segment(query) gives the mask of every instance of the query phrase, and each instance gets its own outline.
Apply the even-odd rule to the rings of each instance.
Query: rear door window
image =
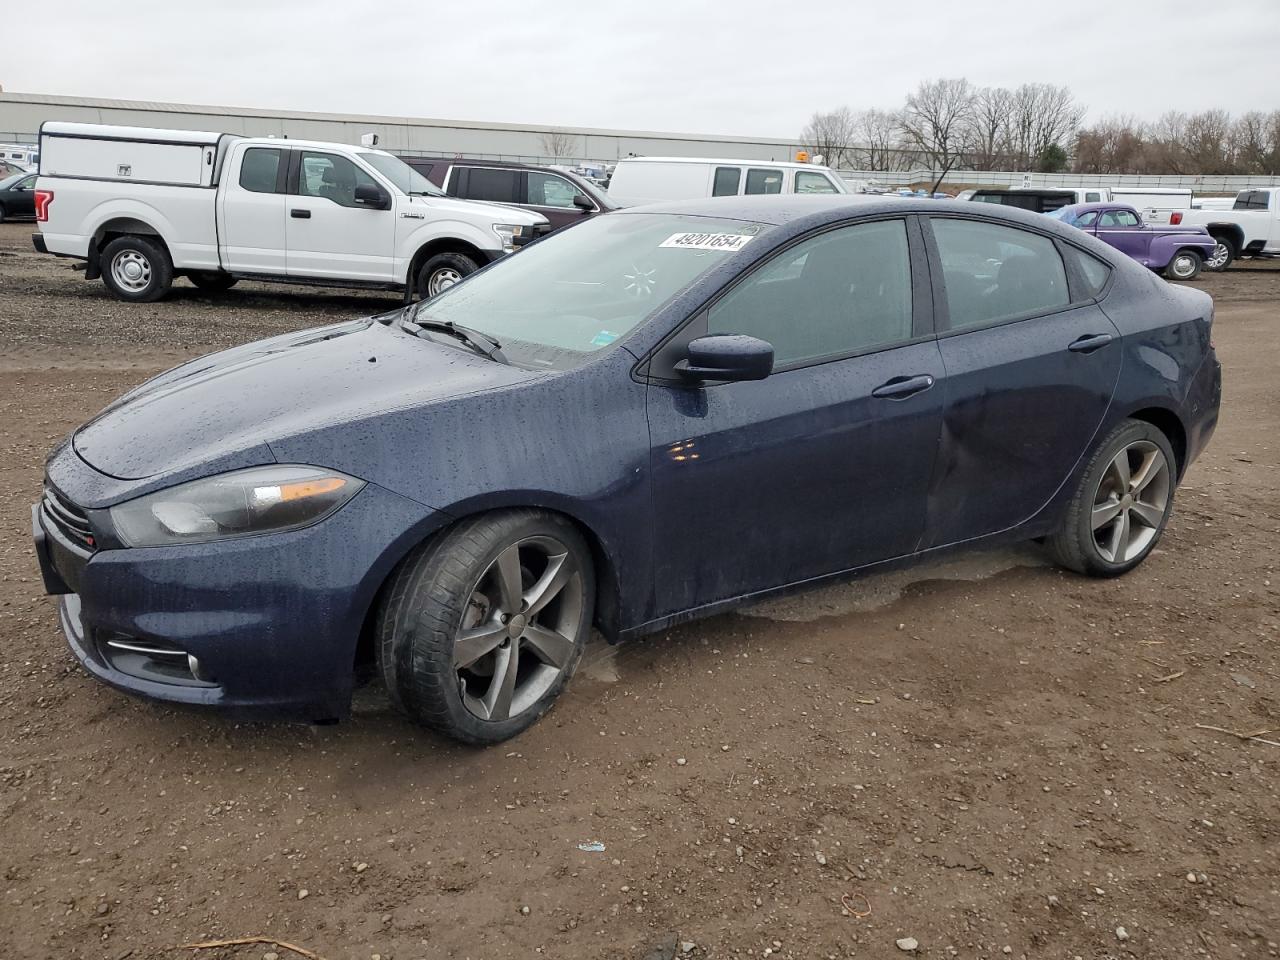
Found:
[[[931,218],[929,222],[933,232],[941,265],[951,330],[977,329],[1021,317],[1050,313],[1068,306],[1070,299],[1064,263],[1052,239],[1026,231],[1001,225],[956,219]]]
[[[447,191],[451,195],[466,199],[492,202],[509,203],[524,202],[518,194],[519,171],[511,169],[473,167],[469,168],[455,167]]]
[[[242,160],[239,177],[239,185],[245,190],[253,192],[268,193],[277,192],[278,175],[284,150],[276,148],[254,148],[247,149]]]
[[[736,167],[717,167],[715,171],[712,196],[732,196],[738,194],[741,177],[741,169]]]
[[[746,184],[744,193],[748,195],[777,194],[782,193],[783,177],[782,169],[748,169],[746,177]]]

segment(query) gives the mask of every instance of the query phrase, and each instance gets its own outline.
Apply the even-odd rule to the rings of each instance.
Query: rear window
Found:
[[[1269,205],[1269,194],[1265,191],[1242,191],[1237,197],[1233,206],[1234,210],[1267,210]]]
[[[448,191],[452,195],[467,199],[492,202],[511,203],[518,202],[517,193],[518,171],[506,169],[455,167]]]

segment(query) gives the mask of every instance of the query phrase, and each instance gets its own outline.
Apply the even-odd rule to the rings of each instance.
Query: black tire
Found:
[[[433,290],[433,284],[449,285],[462,279],[479,269],[477,262],[470,257],[460,253],[446,252],[431,256],[420,268],[416,280],[415,289],[418,299],[428,299],[440,292],[444,285]]]
[[[4,223],[6,220],[6,212],[4,207],[0,204],[0,223]]]
[[[1187,282],[1194,280],[1200,274],[1204,262],[1201,254],[1197,251],[1189,249],[1183,249],[1176,252],[1163,272],[1165,278],[1172,281]]]
[[[212,293],[220,292],[230,289],[238,282],[238,278],[223,272],[208,271],[210,272],[197,272],[187,275],[191,282],[200,290]]]
[[[1234,243],[1230,238],[1223,236],[1213,236],[1217,245],[1208,258],[1206,265],[1211,272],[1220,272],[1226,270],[1239,255]]]
[[[1047,538],[1046,543],[1054,560],[1063,567],[1088,576],[1111,577],[1123,574],[1140,564],[1158,544],[1171,512],[1176,488],[1177,464],[1169,440],[1161,430],[1149,423],[1132,419],[1123,421],[1098,445],[1081,475],[1059,531]],[[1101,511],[1120,501],[1112,465],[1122,451],[1129,450],[1129,461],[1139,449],[1158,450],[1164,460],[1164,509],[1153,510],[1139,495],[1133,507],[1133,529],[1143,541],[1132,553],[1116,551],[1122,557],[1118,560],[1107,556],[1098,540],[1116,532],[1111,523],[1095,529],[1095,508]],[[1158,523],[1142,522],[1137,513],[1140,506],[1143,513],[1158,516]],[[1139,493],[1143,493],[1154,483],[1161,481],[1161,473],[1155,472]],[[1155,493],[1146,496],[1148,501],[1155,498]],[[1125,526],[1122,536],[1131,528]]]
[[[378,668],[391,699],[410,719],[459,741],[476,745],[497,743],[515,736],[536,721],[559,696],[578,665],[591,627],[595,592],[595,578],[591,552],[579,532],[567,518],[542,511],[525,509],[488,513],[461,522],[414,550],[392,574],[379,607],[376,629]],[[466,617],[473,631],[509,629],[499,601],[490,610],[483,602],[501,592],[496,584],[499,556],[516,549],[523,597],[552,570],[551,563],[540,569],[525,568],[525,556],[539,557],[540,544],[549,542],[565,548],[566,562],[573,562],[575,574],[547,606],[527,617],[531,627],[549,627],[550,620],[559,620],[560,665],[550,666],[536,653],[523,630],[516,639],[506,638],[465,670],[455,665],[455,652]],[[505,651],[515,651],[519,679],[513,679],[512,715],[488,720],[476,712],[484,696],[493,694]],[[531,608],[517,597],[523,613]]]
[[[114,239],[105,246],[100,254],[101,274],[104,284],[117,299],[128,302],[152,302],[161,299],[171,291],[173,279],[173,266],[168,252],[160,242],[147,237],[128,235]],[[118,258],[127,258],[145,272],[135,286],[129,286],[116,279],[113,267]]]

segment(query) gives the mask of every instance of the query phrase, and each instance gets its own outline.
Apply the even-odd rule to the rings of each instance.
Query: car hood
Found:
[[[398,410],[417,409],[431,403],[514,384],[541,374],[494,362],[467,349],[418,337],[392,325],[369,319],[281,336],[199,358],[156,377],[121,398],[73,434],[72,444],[79,457],[100,472],[122,480],[140,480],[163,475],[179,478],[196,466],[207,466],[209,473],[275,461],[270,442],[334,423],[352,423]]]
[[[524,210],[519,207],[499,203],[458,199],[450,197],[422,196],[414,196],[409,199],[416,205],[428,206],[438,214],[452,214],[474,217],[482,213],[492,216],[495,223],[537,226],[549,223],[546,217],[536,212]]]

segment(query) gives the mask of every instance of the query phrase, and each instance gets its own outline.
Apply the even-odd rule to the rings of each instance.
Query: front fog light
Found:
[[[345,504],[364,486],[364,482],[337,472],[314,467],[273,465],[232,472],[187,483],[112,507],[109,515],[123,543],[133,547],[202,542],[302,528],[325,518]]]

